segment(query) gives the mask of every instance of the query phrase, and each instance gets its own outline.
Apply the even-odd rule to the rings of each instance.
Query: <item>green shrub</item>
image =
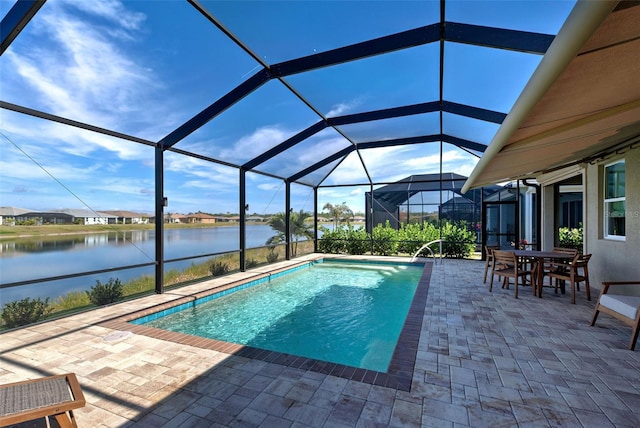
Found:
[[[359,255],[369,252],[371,243],[369,235],[363,227],[354,228],[352,225],[348,225],[346,230],[344,230],[345,239],[343,242],[343,248],[348,254]]]
[[[258,261],[254,259],[247,259],[245,263],[245,268],[248,269],[254,268],[258,266]]]
[[[402,225],[401,229],[398,232],[398,237],[399,243],[398,252],[406,254],[414,255],[424,244],[441,238],[439,229],[432,224],[426,221],[421,224],[417,223],[413,223],[406,225]],[[435,252],[439,252],[439,244],[435,244],[430,247]],[[428,250],[424,249],[420,254],[429,254]]]
[[[267,263],[271,264],[276,262],[278,260],[279,256],[279,255],[275,250],[273,247],[269,249],[269,251],[266,257]]]
[[[398,248],[397,231],[391,227],[389,221],[387,220],[384,226],[380,224],[373,228],[372,237],[373,235],[373,253],[376,255],[392,255],[397,254]]]
[[[123,298],[123,286],[121,282],[118,278],[110,278],[106,284],[101,283],[99,280],[96,280],[96,285],[91,287],[91,289],[86,292],[90,300],[94,305],[99,306],[117,302]]]
[[[397,231],[398,247],[398,252],[405,254],[414,254],[420,247],[422,243],[419,239],[419,235],[421,231],[419,224],[412,223],[408,224],[401,224],[401,228]]]
[[[575,249],[582,253],[583,249],[583,228],[581,223],[579,228],[575,228],[571,229],[566,227],[558,229],[559,241],[559,245],[562,247]]]
[[[46,298],[43,302],[40,298],[35,299],[27,298],[17,301],[8,302],[3,309],[1,316],[7,328],[12,328],[34,323],[43,319],[52,311],[52,307],[49,304],[49,298]]]
[[[33,226],[38,225],[38,220],[34,219],[27,219],[25,220],[20,220],[15,222],[15,225],[18,226]]]
[[[445,222],[441,230],[430,222],[403,224],[398,231],[392,228],[388,220],[384,225],[379,224],[373,228],[373,254],[378,255],[415,254],[425,243],[443,239],[442,250],[442,256],[460,258],[469,256],[475,250],[475,232],[468,229],[465,221],[457,224]],[[342,253],[355,254],[364,254],[370,251],[371,237],[362,227],[356,228],[350,226],[335,230],[323,229],[323,235],[318,244],[319,252],[338,254]],[[436,242],[429,247],[437,255],[440,251],[440,243]],[[431,253],[425,248],[420,254],[427,255]]]
[[[343,229],[339,228],[334,230],[330,230],[324,227],[319,228],[323,233],[318,243],[318,251],[325,253],[338,254],[342,253],[346,251],[345,246],[345,235]]]
[[[217,261],[214,261],[209,267],[209,272],[210,272],[212,276],[221,276],[227,274],[229,270],[228,264]]]
[[[354,227],[350,224],[345,227],[340,227],[334,230],[322,227],[323,234],[318,243],[318,250],[323,253],[340,254],[344,253],[351,254],[364,254],[370,251],[370,235],[361,227]]]
[[[461,258],[469,256],[475,250],[475,233],[472,231],[467,229],[466,222],[461,222],[457,225],[450,223],[445,223],[442,228],[443,250],[443,255],[446,257]]]

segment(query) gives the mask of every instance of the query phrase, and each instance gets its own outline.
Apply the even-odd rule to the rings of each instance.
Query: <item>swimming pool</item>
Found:
[[[423,269],[423,264],[339,261],[325,259],[241,285],[190,303],[137,319],[131,322],[166,330],[204,337],[364,369],[386,372],[388,368]]]

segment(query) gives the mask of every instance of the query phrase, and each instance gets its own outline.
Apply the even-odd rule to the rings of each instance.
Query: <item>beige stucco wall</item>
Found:
[[[555,222],[554,218],[555,214],[554,203],[554,185],[542,186],[542,204],[541,209],[542,215],[541,234],[540,232],[541,240],[541,250],[551,250],[554,245],[555,230]]]
[[[640,280],[640,147],[619,155],[609,157],[600,163],[587,166],[585,177],[586,182],[584,195],[585,205],[584,230],[585,252],[593,254],[589,267],[590,281],[592,287],[600,289],[603,281]],[[604,239],[603,228],[603,212],[602,193],[603,181],[602,174],[603,166],[618,159],[625,159],[626,173],[626,241],[617,241]]]

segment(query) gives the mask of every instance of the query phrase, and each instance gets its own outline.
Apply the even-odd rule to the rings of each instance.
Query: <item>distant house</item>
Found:
[[[86,209],[62,209],[64,210],[40,211],[31,211],[23,213],[16,217],[16,221],[27,221],[31,220],[40,225],[53,224],[72,224],[97,225],[116,224],[117,218],[116,216],[111,215]]]
[[[16,219],[22,215],[31,211],[31,210],[21,208],[13,207],[0,207],[0,225],[15,225]]]
[[[239,216],[215,216],[215,219],[219,222],[239,222]]]
[[[173,213],[175,214],[170,214],[165,216],[165,222],[168,223],[187,223],[188,221],[187,216],[181,214],[177,214]]]
[[[186,216],[186,222],[191,224],[196,223],[211,224],[216,223],[216,217],[203,213],[198,213],[194,214],[190,214]]]
[[[149,224],[151,216],[150,215],[133,212],[129,211],[121,210],[109,210],[107,211],[102,211],[102,213],[115,216],[117,217],[116,222],[119,224]]]
[[[267,219],[263,217],[259,216],[250,216],[246,218],[247,223],[248,222],[263,222],[267,221]]]

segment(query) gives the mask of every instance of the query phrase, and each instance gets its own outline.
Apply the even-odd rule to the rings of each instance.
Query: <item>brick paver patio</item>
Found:
[[[640,427],[640,350],[627,351],[630,328],[602,314],[596,327],[588,326],[595,302],[587,301],[583,291],[578,293],[575,306],[570,304],[570,297],[545,288],[542,300],[533,296],[529,287],[523,287],[516,301],[512,291],[495,287],[491,294],[482,282],[483,262],[470,260],[446,260],[433,264],[409,391],[327,374],[317,370],[221,352],[107,327],[121,316],[193,293],[224,280],[217,280],[1,334],[0,384],[70,371],[76,373],[87,399],[87,406],[74,412],[81,427],[210,427],[222,426],[301,427],[421,427],[496,427],[503,426]],[[223,281],[241,278],[244,274],[234,274]]]

